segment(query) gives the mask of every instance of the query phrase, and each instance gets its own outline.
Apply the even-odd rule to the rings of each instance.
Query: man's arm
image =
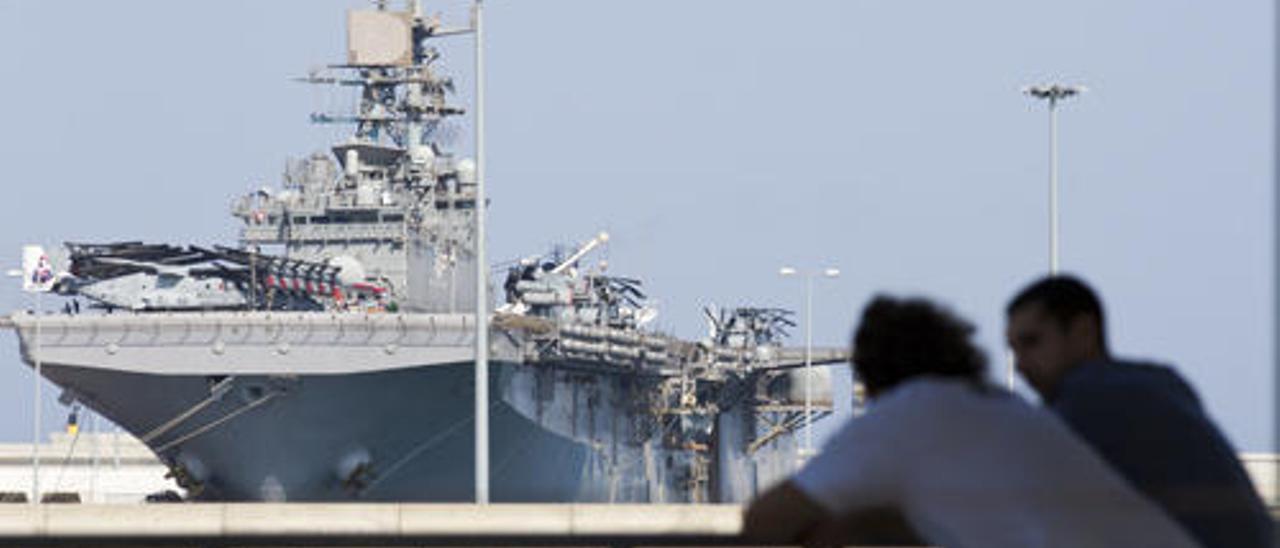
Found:
[[[853,522],[842,519],[858,511],[895,506],[901,501],[898,493],[906,465],[896,449],[895,439],[906,428],[898,418],[905,408],[902,404],[885,407],[882,402],[877,412],[847,423],[827,441],[822,452],[815,456],[794,476],[760,495],[749,507],[744,517],[743,539],[747,542],[769,544],[790,544],[822,542],[831,534],[839,536],[844,524]]]
[[[813,529],[803,540],[806,545],[815,546],[838,546],[861,545],[888,546],[922,546],[926,544],[898,509],[889,507],[859,509],[838,519],[826,519]]]
[[[828,513],[788,480],[769,490],[754,501],[746,511],[742,533],[742,539],[750,543],[831,546],[855,544],[888,544],[898,546],[924,545],[899,510],[888,508],[861,509],[838,518]]]
[[[742,534],[744,540],[751,543],[768,544],[800,544],[822,522],[831,518],[819,505],[788,480],[770,489],[753,501],[745,513]]]

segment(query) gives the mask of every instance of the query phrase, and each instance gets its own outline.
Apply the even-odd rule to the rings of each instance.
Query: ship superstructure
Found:
[[[206,247],[134,243],[67,244],[65,270],[56,278],[55,291],[93,304],[94,313],[38,317],[20,313],[13,316],[29,364],[38,350],[43,374],[77,400],[129,430],[155,451],[194,500],[470,500],[472,493],[473,348],[475,337],[475,164],[450,153],[439,135],[444,120],[464,112],[447,101],[454,83],[436,70],[433,40],[455,33],[412,3],[406,11],[355,10],[348,13],[348,62],[303,78],[310,83],[354,87],[360,103],[351,115],[316,114],[314,122],[351,124],[350,139],[288,166],[280,189],[258,189],[234,202],[231,213],[243,223],[240,245]],[[806,377],[804,350],[783,347],[790,313],[770,308],[708,309],[709,334],[691,342],[649,328],[657,310],[647,300],[639,280],[615,275],[589,258],[609,237],[602,232],[569,254],[526,258],[508,269],[488,325],[491,354],[491,479],[494,501],[741,501],[794,466],[793,432],[803,424],[803,384],[813,382],[819,416],[831,410],[830,376],[820,367]],[[808,356],[814,364],[846,360],[843,350],[819,349]]]
[[[290,258],[307,261],[340,263],[388,291],[384,298],[411,312],[456,312],[474,308],[474,226],[476,167],[474,161],[450,155],[436,137],[449,118],[466,112],[447,101],[454,88],[452,79],[437,73],[434,66],[441,53],[430,45],[433,39],[465,31],[444,29],[438,17],[427,17],[415,3],[409,12],[353,11],[348,14],[348,63],[316,71],[301,80],[309,83],[356,88],[359,97],[355,114],[316,113],[313,122],[350,124],[355,128],[348,141],[332,146],[332,155],[318,153],[288,165],[282,191],[260,190],[243,197],[234,204],[232,213],[244,222],[241,241],[251,247],[281,246]]]

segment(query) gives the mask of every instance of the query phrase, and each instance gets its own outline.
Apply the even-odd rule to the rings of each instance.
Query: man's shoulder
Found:
[[[1129,359],[1113,359],[1108,362],[1117,373],[1137,379],[1175,379],[1183,383],[1182,376],[1170,365],[1154,361]]]
[[[1145,362],[1115,361],[1104,364],[1086,364],[1052,403],[1056,412],[1088,443],[1138,489],[1161,505],[1201,539],[1230,539],[1206,545],[1234,546],[1251,532],[1271,527],[1255,491],[1229,442],[1200,405],[1191,387],[1171,367]],[[1264,523],[1256,529],[1251,523]]]
[[[958,405],[985,400],[991,396],[1007,396],[1001,389],[964,380],[935,376],[922,376],[903,383],[880,397],[873,407],[891,413],[918,411],[924,408],[935,408],[940,407],[953,408]]]
[[[1064,380],[1051,404],[1056,413],[1078,430],[1120,430],[1140,424],[1150,425],[1155,424],[1162,428],[1206,420],[1198,397],[1191,386],[1171,367],[1150,362],[1119,360],[1110,360],[1082,364]]]
[[[964,380],[941,377],[924,377],[907,382],[883,395],[873,402],[862,419],[866,429],[894,429],[893,437],[909,431],[914,438],[932,431],[946,431],[962,424],[979,424],[993,420],[1009,420],[1026,415],[1048,414],[1001,388]]]
[[[953,411],[971,397],[969,388],[960,382],[932,377],[918,377],[897,385],[873,400],[866,413],[859,418],[851,421],[842,429],[842,433],[857,435],[885,429],[896,430],[913,425],[932,422],[944,409]]]
[[[1181,375],[1170,366],[1150,361],[1112,359],[1092,362],[1081,365],[1067,375],[1060,389],[1059,399],[1066,401],[1082,397],[1093,399],[1112,396],[1121,397],[1128,401],[1157,403],[1167,398],[1198,405],[1198,399],[1193,390]]]
[[[1180,378],[1179,374],[1169,365],[1155,361],[1111,358],[1091,361],[1076,367],[1072,374],[1078,371],[1090,377],[1134,379],[1166,377],[1170,376]]]

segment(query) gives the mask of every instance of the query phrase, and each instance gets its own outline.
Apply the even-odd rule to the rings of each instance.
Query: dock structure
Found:
[[[716,545],[741,544],[742,507],[734,505],[503,504],[310,503],[179,503],[138,505],[30,504],[0,505],[0,545],[121,545],[125,544],[227,546],[268,545],[594,545],[623,546],[646,545]]]
[[[148,495],[169,491],[180,494],[181,490],[171,478],[166,477],[168,469],[149,448],[126,432],[114,431],[98,433],[81,431],[78,435],[67,432],[50,432],[35,451],[29,443],[0,443],[0,501],[9,502],[49,497],[66,499],[70,497],[82,503],[134,504],[143,502]],[[40,459],[40,497],[32,496],[33,457],[36,453]]]

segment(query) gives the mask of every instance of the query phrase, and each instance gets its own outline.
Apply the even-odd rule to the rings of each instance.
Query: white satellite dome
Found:
[[[340,283],[348,286],[365,280],[366,276],[365,270],[361,262],[356,258],[346,255],[340,255],[332,258],[328,260],[328,264],[340,269],[336,277]]]
[[[464,158],[455,164],[455,169],[459,182],[466,184],[475,184],[477,179],[477,166],[474,160],[468,158]]]
[[[410,161],[414,164],[430,169],[435,165],[436,155],[430,146],[415,145],[410,147],[409,151]]]

